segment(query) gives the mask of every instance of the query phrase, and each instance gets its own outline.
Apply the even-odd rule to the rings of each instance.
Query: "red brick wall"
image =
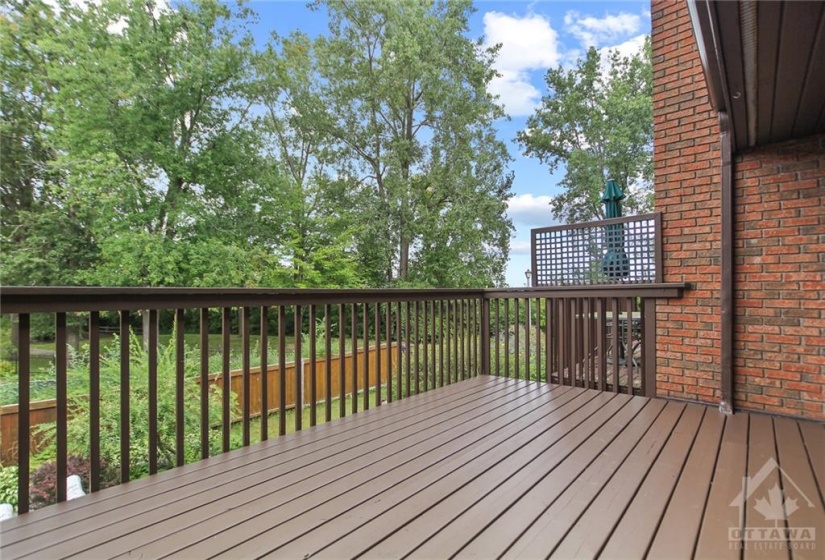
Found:
[[[735,408],[825,419],[825,135],[751,150],[736,157],[734,179],[735,314],[734,357]],[[660,302],[657,308],[657,387],[659,395],[717,403],[721,400],[719,287],[720,283],[721,179],[718,116],[709,103],[705,80],[685,2],[653,0],[652,9],[655,205],[663,213],[664,277],[665,282],[690,282],[692,287],[683,298]]]
[[[739,155],[735,160],[735,374],[735,403],[738,408],[825,419],[825,134],[796,141],[756,149]]]
[[[702,67],[685,2],[668,0],[652,2],[652,17],[655,207],[663,213],[664,281],[669,282],[690,282],[693,286],[681,299],[658,303],[657,310],[657,387],[659,395],[713,402],[721,401],[719,288],[720,284],[720,199],[721,185],[718,116],[710,105]]]

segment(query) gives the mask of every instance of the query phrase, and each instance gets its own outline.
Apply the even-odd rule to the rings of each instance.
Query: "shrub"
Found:
[[[18,466],[0,466],[0,503],[10,503],[17,511],[18,495],[17,491],[18,479]]]
[[[130,479],[137,479],[149,473],[149,412],[148,353],[143,350],[141,341],[133,335],[130,347],[130,415],[129,422],[130,444]],[[101,459],[117,470],[121,462],[120,437],[120,366],[118,344],[116,339],[101,355],[100,372],[100,425],[99,438]],[[158,469],[163,470],[176,466],[175,428],[176,363],[174,343],[159,347],[157,367],[157,436]],[[184,405],[184,461],[189,463],[200,459],[200,385],[195,382],[199,363],[195,355],[187,355],[185,360]],[[75,411],[68,420],[67,433],[70,453],[88,458],[91,449],[90,416],[90,403],[87,397],[69,398],[69,407]],[[212,386],[209,391],[208,405],[210,421],[213,425],[220,422],[222,411],[222,396],[219,388]],[[55,423],[38,426],[38,431],[47,441],[46,451],[38,458],[46,460],[54,459]],[[221,430],[210,429],[210,455],[221,452]],[[231,407],[234,415],[238,414],[237,399],[232,395]],[[235,437],[231,447],[240,447],[240,441]]]
[[[55,503],[57,495],[57,464],[55,460],[41,466],[32,473],[30,483],[30,503],[31,509],[37,509]],[[83,490],[88,493],[91,467],[90,459],[79,456],[68,456],[67,461],[67,476],[78,475],[83,483]],[[105,461],[101,460],[100,470],[101,476],[101,488],[117,485],[117,473],[107,465]]]

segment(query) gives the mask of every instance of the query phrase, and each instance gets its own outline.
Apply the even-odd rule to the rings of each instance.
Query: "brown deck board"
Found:
[[[702,558],[740,558],[740,551],[729,541],[729,529],[732,527],[743,528],[743,520],[739,519],[738,508],[731,507],[731,503],[741,489],[742,479],[746,474],[748,449],[748,433],[750,414],[735,414],[727,419],[713,476],[709,495],[695,551],[696,556]]]
[[[656,461],[647,477],[614,531],[601,554],[602,558],[640,558],[645,556],[658,527],[659,522],[668,504],[694,442],[705,413],[715,413],[710,409],[697,405],[689,405],[662,452],[660,460]]]
[[[526,526],[545,512],[549,506],[556,503],[557,498],[570,488],[574,480],[581,480],[581,488],[595,486],[591,474],[606,473],[610,468],[611,457],[618,463],[616,452],[623,446],[629,451],[664,407],[664,401],[647,401],[634,399],[629,406],[624,408],[588,440],[587,444],[581,447],[559,468],[539,482],[532,491],[524,495],[511,507],[486,527],[479,525],[474,532],[476,537],[459,552],[459,557],[477,557],[484,558],[500,554],[517,555],[523,547],[520,543],[510,549],[511,544],[524,532]],[[533,527],[543,527],[543,516]],[[531,542],[531,535],[526,535],[523,542]],[[557,519],[554,513],[548,519]],[[593,451],[597,451],[594,458]]]
[[[546,441],[550,444],[561,434],[568,432],[599,410],[600,400],[606,397],[600,395],[593,397],[585,394],[579,396],[576,401],[571,401],[569,406],[559,408],[559,414],[553,418],[549,419],[548,424],[553,424],[557,418],[562,418],[549,429],[542,430],[542,426],[536,425],[520,439],[511,438],[503,447],[497,449],[483,460],[476,460],[465,465],[463,469],[454,471],[447,475],[436,479],[433,483],[403,502],[403,507],[397,507],[356,530],[348,532],[346,536],[321,552],[320,556],[337,558],[352,557],[360,553],[392,531],[404,526],[411,518],[419,516],[436,502],[450,495],[469,480],[488,472],[495,461],[508,461],[516,465],[516,459],[512,459],[517,453],[519,458],[527,456]],[[272,550],[266,542],[268,536],[264,534],[247,546],[238,547],[238,551],[242,554],[251,549],[258,553],[257,547],[263,547],[262,552],[268,552]],[[321,541],[326,541],[330,534],[323,528],[319,532]],[[533,439],[521,448],[516,447],[524,439]],[[360,509],[352,513],[362,517],[369,517],[366,511],[363,515]],[[420,484],[413,484],[413,489],[421,488]],[[396,554],[404,554],[403,550]]]
[[[620,519],[627,504],[635,493],[637,488],[658,456],[684,411],[685,404],[671,402],[667,405],[640,442],[622,464],[611,479],[553,552],[561,557],[595,557]]]
[[[772,417],[755,415],[751,417],[748,436],[747,485],[747,492],[753,491],[752,482],[767,472],[767,478],[759,484],[764,484],[766,488],[779,487],[779,472],[769,467],[777,462],[776,447]],[[763,547],[758,548],[749,546],[744,546],[742,551],[744,560],[751,560],[760,558],[781,559],[787,560],[789,556],[788,551]],[[744,508],[744,526],[759,529],[771,529],[776,527],[776,521],[767,519],[751,508],[747,508],[745,502],[748,496],[744,496],[741,502]],[[735,496],[744,491],[740,484],[740,488],[733,487],[730,491],[730,496]],[[780,523],[784,526],[784,521]]]
[[[221,455],[125,484],[104,492],[91,494],[80,501],[64,502],[39,511],[36,516],[20,517],[3,522],[3,541],[4,545],[26,538],[36,537],[43,532],[113,510],[157,496],[168,491],[174,491],[193,483],[200,483],[212,476],[219,475],[277,455],[282,463],[305,454],[309,446],[327,443],[333,437],[336,444],[342,446],[375,430],[412,420],[431,414],[439,406],[454,407],[466,402],[473,403],[482,391],[506,390],[504,381],[496,377],[497,383],[482,383],[477,379],[445,387],[438,392],[427,393],[410,398],[406,407],[387,409],[376,408],[301,432]]]
[[[333,486],[316,477],[308,480],[293,492],[302,494],[291,501],[280,498],[284,491],[276,488],[269,492],[259,492],[260,497],[244,506],[243,512],[234,511],[213,517],[205,524],[194,525],[186,534],[191,534],[190,540],[179,534],[172,535],[168,542],[159,541],[141,551],[151,555],[153,549],[168,550],[178,541],[194,543],[185,550],[184,555],[196,557],[207,550],[213,553],[229,549],[270,529],[277,528],[275,540],[288,536],[293,538],[314,527],[310,518],[313,512],[325,519],[340,514],[356,503],[359,496],[382,487],[381,485],[401,482],[404,475],[433,464],[441,456],[461,455],[489,433],[485,426],[503,427],[514,418],[542,408],[542,404],[556,400],[565,402],[577,396],[562,389],[533,385],[518,399],[490,411],[479,410],[479,415],[470,422],[445,429],[434,438],[422,433],[406,440],[407,449],[398,452],[386,447],[380,450],[379,461],[367,469],[349,469]],[[234,528],[238,523],[247,522],[244,526]],[[194,539],[210,537],[199,542]]]
[[[603,404],[597,413],[592,414],[574,429],[540,453],[529,458],[529,462],[517,455],[509,457],[436,505],[368,552],[367,556],[377,558],[395,556],[405,550],[414,551],[414,558],[441,556],[441,549],[446,557],[460,549],[462,535],[473,535],[466,532],[469,518],[470,529],[483,526],[495,517],[510,499],[524,493],[539,480],[561,464],[630,401],[625,395],[620,395]],[[472,524],[473,514],[481,514],[478,527]],[[430,539],[420,548],[416,548],[425,539]]]
[[[825,505],[820,494],[798,426],[797,422],[784,418],[775,418],[774,423],[779,462],[781,466],[780,477],[783,490],[786,494],[786,512],[788,529],[792,531],[810,531],[812,535],[825,535]],[[794,559],[822,558],[824,551],[800,547],[790,550]],[[789,509],[789,500],[793,500]]]
[[[578,557],[635,558],[744,557],[819,558],[825,545],[825,425],[743,412],[727,417],[710,407],[503,378],[478,377],[292,434],[17,517],[0,525],[0,557],[5,558],[216,557],[340,558],[347,557]],[[743,525],[798,531],[811,527],[817,533],[816,549],[782,546],[766,550],[729,539],[729,530]],[[796,502],[781,502],[786,520],[765,519],[754,506],[775,484]],[[738,498],[746,474],[759,492]],[[777,462],[779,467],[759,475],[762,465]],[[736,505],[746,505],[743,521]]]
[[[692,558],[696,544],[716,462],[726,417],[713,409],[707,409],[692,448],[657,530],[649,551],[649,558]]]
[[[481,427],[508,405],[511,400],[542,391],[548,387],[525,386],[514,392],[479,393],[475,400],[458,407],[444,403],[423,419],[411,418],[404,424],[373,431],[369,437],[355,438],[337,450],[327,446],[316,449],[280,469],[263,468],[255,473],[241,472],[232,477],[213,481],[217,486],[199,485],[188,499],[173,501],[121,523],[109,526],[110,541],[93,548],[76,550],[94,556],[108,556],[110,551],[129,550],[142,546],[151,536],[153,551],[145,551],[147,558],[170,548],[169,536],[175,542],[186,541],[180,532],[188,528],[192,538],[215,534],[252,517],[259,509],[270,510],[276,505],[290,502],[290,509],[296,507],[294,501],[304,495],[349,475],[362,479],[368,478],[378,462],[430,438],[450,436],[441,427],[441,421],[450,421],[454,429],[464,426]],[[81,546],[88,545],[84,538],[73,539]],[[276,489],[268,495],[263,488]],[[315,455],[322,459],[311,463]],[[361,484],[362,480],[348,483]]]

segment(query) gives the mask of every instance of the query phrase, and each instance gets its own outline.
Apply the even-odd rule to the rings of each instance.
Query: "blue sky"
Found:
[[[483,36],[489,44],[502,43],[502,49],[495,67],[501,75],[490,87],[492,93],[498,94],[511,120],[500,120],[497,124],[499,138],[507,143],[513,160],[511,169],[516,173],[508,213],[516,228],[505,280],[511,286],[523,286],[525,282],[524,272],[529,267],[530,229],[552,224],[548,203],[551,197],[560,192],[557,183],[564,173],[562,169],[553,175],[536,160],[524,157],[514,139],[518,131],[524,128],[526,120],[546,92],[543,77],[547,69],[561,65],[570,66],[592,45],[600,49],[617,48],[627,55],[636,51],[650,31],[650,1],[532,1],[475,1],[476,12],[470,20],[470,36],[475,39]],[[326,32],[326,18],[323,12],[310,10],[304,1],[256,0],[247,4],[260,15],[260,21],[254,33],[263,42],[271,30],[285,35],[296,28],[312,36]]]

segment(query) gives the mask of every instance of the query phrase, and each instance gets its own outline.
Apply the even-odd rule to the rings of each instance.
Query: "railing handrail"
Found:
[[[363,303],[409,301],[427,301],[445,299],[483,299],[524,295],[526,293],[565,297],[626,297],[630,292],[637,297],[678,297],[687,284],[683,283],[650,283],[646,284],[615,284],[521,288],[494,288],[476,289],[446,288],[412,289],[401,288],[349,289],[328,289],[204,288],[164,287],[143,288],[128,287],[0,287],[0,313],[15,313],[110,311],[126,310],[250,306],[301,305],[335,303]]]
[[[622,224],[630,222],[656,219],[662,212],[653,212],[651,213],[627,216],[584,222],[568,224],[563,224],[531,229],[531,233],[535,234],[542,233],[599,227],[617,224]]]

